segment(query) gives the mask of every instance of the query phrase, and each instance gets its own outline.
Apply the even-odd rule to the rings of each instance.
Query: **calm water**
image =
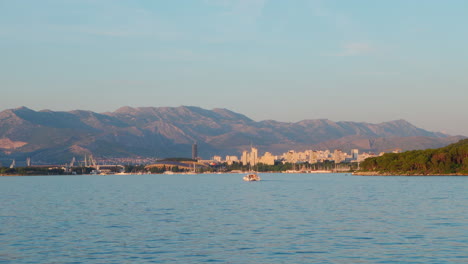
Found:
[[[210,262],[233,263],[468,263],[468,177],[365,177],[340,174],[261,174],[262,182],[242,182],[242,175],[221,175],[168,175],[0,177],[0,263],[199,263]]]

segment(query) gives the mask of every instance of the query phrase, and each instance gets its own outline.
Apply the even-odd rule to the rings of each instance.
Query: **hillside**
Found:
[[[461,174],[468,175],[468,139],[465,139],[458,142],[442,148],[410,151],[396,154],[394,153],[387,153],[382,156],[373,158],[369,158],[360,164],[362,172],[375,172],[379,174],[413,175],[450,174]]]
[[[324,119],[303,121],[295,123],[289,123],[270,120],[257,122],[245,116],[226,109],[218,109],[208,110],[191,106],[179,107],[143,107],[139,108],[123,107],[113,112],[101,113],[79,110],[67,112],[45,110],[36,111],[23,107],[0,112],[0,162],[9,163],[12,159],[23,160],[30,156],[36,164],[68,161],[73,157],[80,157],[91,154],[99,158],[143,157],[191,157],[191,143],[198,142],[200,156],[206,158],[216,155],[238,155],[252,144],[259,148],[261,152],[281,153],[291,149],[299,150],[308,149],[341,149],[345,151],[355,148],[369,152],[389,151],[398,148],[407,150],[442,147],[457,141],[463,137],[450,137],[444,134],[427,131],[417,127],[403,120],[398,120],[376,124],[353,122],[335,122]]]

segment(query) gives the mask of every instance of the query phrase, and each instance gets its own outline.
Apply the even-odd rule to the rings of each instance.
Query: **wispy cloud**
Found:
[[[352,42],[344,44],[337,52],[334,52],[322,54],[323,56],[338,57],[345,57],[360,56],[364,56],[373,54],[376,50],[374,46],[369,43],[365,42]]]
[[[371,44],[362,42],[356,42],[354,43],[349,43],[345,44],[342,51],[336,54],[336,56],[353,56],[366,55],[371,53],[374,51],[374,47]]]
[[[312,15],[325,21],[325,22],[333,27],[343,35],[356,35],[359,31],[359,27],[355,23],[348,15],[336,10],[331,9],[326,6],[326,1],[318,0],[310,0],[308,5]]]
[[[339,46],[339,51],[334,52],[323,55],[328,56],[344,57],[351,56],[359,56],[368,55],[374,53],[377,48],[368,41],[360,41],[358,40],[369,39],[368,35],[363,30],[363,26],[361,26],[354,20],[350,14],[345,13],[341,10],[333,9],[327,6],[327,1],[319,0],[309,0],[309,5],[312,15],[323,21],[330,26],[330,30],[336,31],[336,39],[339,39],[341,43],[346,43]]]
[[[211,61],[215,61],[216,58],[206,53],[196,52],[192,50],[186,49],[177,49],[167,49],[161,50],[154,52],[150,52],[142,53],[139,55],[146,58],[150,58],[152,59],[161,61],[180,62],[188,62]]]
[[[119,27],[118,24],[114,26],[104,26],[100,28],[92,27],[94,28],[83,26],[75,27],[75,31],[91,35],[106,37],[124,38],[131,37],[131,38],[138,37],[154,37],[159,40],[167,41],[176,40],[183,36],[183,34],[175,30],[169,30],[163,27],[151,29],[147,27],[140,27],[136,25],[128,25]]]
[[[264,9],[268,2],[267,0],[204,0],[204,3],[211,6],[216,6],[218,9],[213,18],[218,22],[213,26],[213,30],[208,34],[203,37],[203,41],[210,43],[219,43],[234,42],[254,38],[258,35],[258,22],[263,15]]]
[[[377,71],[366,71],[356,72],[356,74],[363,76],[395,76],[400,74],[399,72],[395,71],[381,71],[375,70]]]
[[[260,13],[267,2],[267,0],[204,0],[205,4],[218,6],[235,12],[243,11],[252,12],[258,14]]]
[[[262,16],[264,7],[267,3],[267,0],[204,0],[205,4],[220,7],[221,11],[218,15],[222,18],[235,20],[238,22],[242,22],[253,23],[257,20]]]

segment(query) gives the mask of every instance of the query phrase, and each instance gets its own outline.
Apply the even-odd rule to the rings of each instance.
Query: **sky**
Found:
[[[322,118],[338,121],[351,121],[377,123],[400,119],[404,119],[424,129],[468,136],[468,0],[393,0],[389,1],[361,0],[174,0],[0,0],[0,110],[25,106],[35,110],[49,109],[59,111],[80,109],[101,112],[114,111],[123,106],[198,106],[206,109],[226,108],[257,120],[273,120],[289,122]]]

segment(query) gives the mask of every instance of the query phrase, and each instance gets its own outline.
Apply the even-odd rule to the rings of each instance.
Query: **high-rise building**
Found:
[[[196,141],[192,146],[192,159],[194,159],[194,160],[198,158],[198,149]]]
[[[253,166],[255,166],[258,162],[258,149],[253,147],[251,147],[250,159],[249,163]]]
[[[241,161],[244,166],[248,165],[249,155],[248,151],[243,151],[241,158]]]

